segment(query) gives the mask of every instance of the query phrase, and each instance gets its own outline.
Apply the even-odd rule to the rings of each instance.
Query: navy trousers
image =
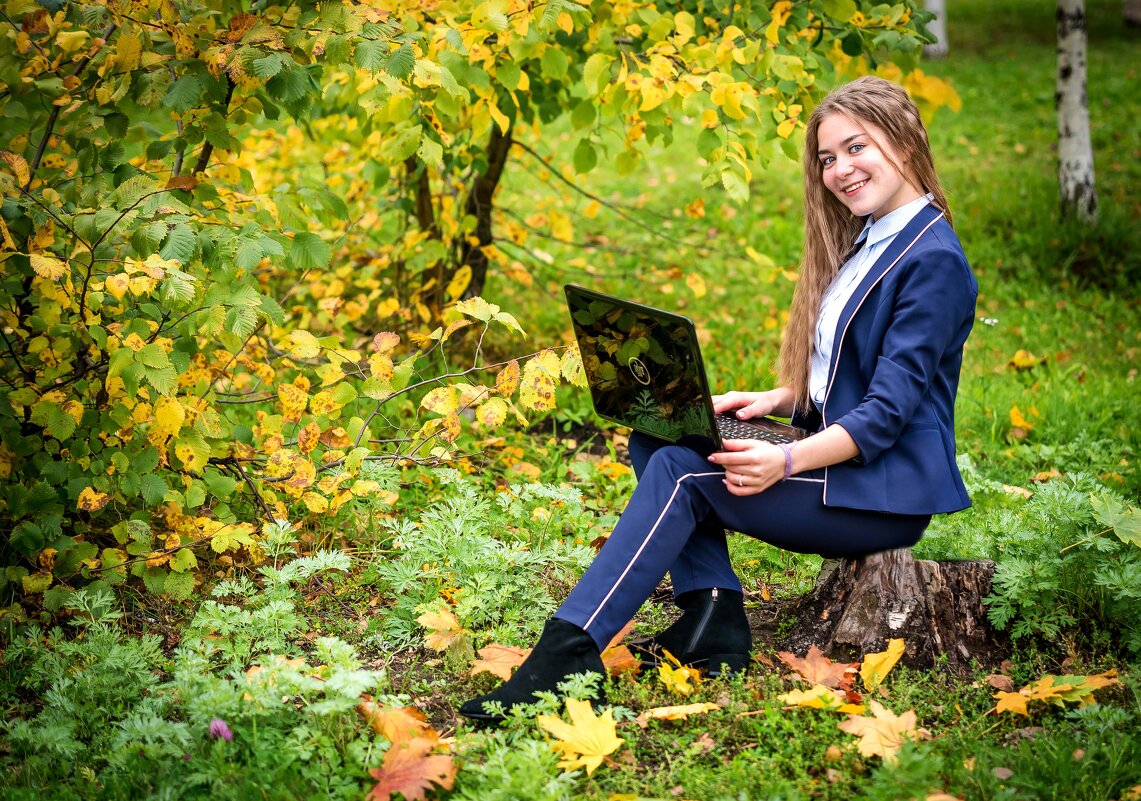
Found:
[[[755,495],[740,498],[729,493],[722,483],[724,472],[695,451],[635,433],[628,444],[639,483],[606,544],[554,616],[579,626],[589,633],[601,650],[630,619],[669,571],[675,595],[698,589],[720,588],[738,590],[742,587],[730,563],[725,529],[741,532],[783,549],[833,558],[855,557],[916,544],[929,523],[930,515],[898,515],[824,506],[823,501],[823,470],[800,474]]]

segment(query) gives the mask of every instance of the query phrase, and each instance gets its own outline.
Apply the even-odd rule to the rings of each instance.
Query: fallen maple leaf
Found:
[[[531,650],[517,647],[492,644],[478,650],[480,658],[471,661],[470,675],[475,675],[482,672],[488,672],[505,681],[509,680],[513,669],[519,666],[527,658]]]
[[[418,738],[434,741],[439,741],[439,733],[428,723],[425,714],[413,707],[396,707],[376,703],[371,697],[363,696],[357,707],[358,712],[375,732],[383,736],[393,744],[405,742]]]
[[[1064,707],[1066,703],[1087,704],[1093,702],[1093,694],[1096,690],[1121,683],[1116,677],[1116,671],[1112,669],[1103,673],[1086,676],[1060,676],[1047,675],[1023,687],[1017,692],[998,691],[993,697],[997,700],[995,713],[1008,712],[1029,716],[1027,706],[1030,701],[1042,701]]]
[[[893,639],[888,642],[887,649],[883,652],[875,653],[866,655],[859,672],[865,689],[870,692],[874,690],[882,684],[887,675],[903,655],[905,648],[904,639]]]
[[[817,646],[812,645],[804,659],[800,658],[789,652],[778,652],[777,656],[791,669],[812,684],[820,684],[835,689],[851,689],[858,667],[858,663],[837,663],[827,658]]]
[[[440,652],[462,645],[471,633],[462,627],[456,617],[442,601],[436,609],[424,613],[416,619],[419,624],[429,631],[424,640],[427,647]]]
[[[637,717],[636,722],[640,727],[645,728],[649,720],[657,719],[674,720],[683,720],[692,715],[705,714],[710,711],[722,708],[719,704],[708,702],[683,705],[656,707],[644,711]]]
[[[430,739],[416,738],[408,741],[392,745],[385,754],[381,767],[370,769],[369,773],[378,781],[367,797],[373,801],[389,801],[393,793],[400,793],[408,801],[423,801],[426,792],[436,786],[444,790],[451,790],[457,770],[452,755],[433,752],[439,742]]]
[[[641,666],[641,661],[624,645],[618,645],[608,648],[602,652],[601,657],[608,674],[613,677],[625,672],[637,672]]]
[[[658,664],[659,677],[663,684],[677,694],[687,696],[691,694],[701,679],[699,670],[686,666],[681,665],[680,661],[667,650],[662,649],[663,660]]]
[[[558,765],[568,772],[583,766],[589,775],[601,764],[604,758],[622,746],[625,741],[616,735],[616,725],[610,708],[597,717],[593,711],[590,702],[571,698],[566,700],[566,710],[572,722],[568,723],[559,717],[551,715],[540,715],[537,720],[539,726],[557,740],[551,747],[563,755]]]
[[[913,709],[898,716],[873,699],[868,704],[873,717],[851,715],[838,725],[841,730],[861,738],[856,747],[863,756],[880,756],[887,762],[894,762],[905,738],[917,737],[917,718]]]
[[[848,703],[845,692],[832,689],[818,683],[808,690],[794,690],[779,696],[778,699],[792,707],[802,707],[822,709],[849,714],[862,714],[865,710],[864,705]]]

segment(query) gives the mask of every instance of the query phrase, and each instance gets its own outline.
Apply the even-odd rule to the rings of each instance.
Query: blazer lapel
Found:
[[[930,202],[902,229],[857,287],[848,301],[839,318],[837,328],[838,335],[834,339],[826,399],[837,369],[838,358],[850,321],[871,291],[918,240],[934,222],[943,216],[943,211]]]

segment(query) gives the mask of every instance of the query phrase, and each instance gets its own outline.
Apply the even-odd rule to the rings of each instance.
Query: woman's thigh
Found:
[[[920,539],[930,520],[930,515],[898,515],[827,506],[823,504],[824,470],[799,475],[778,483],[761,493],[742,497],[731,494],[718,476],[690,482],[688,491],[702,494],[709,513],[701,523],[716,525],[740,532],[786,550],[817,554],[830,558],[853,557],[913,545]],[[656,478],[668,480],[667,476],[700,473],[717,469],[696,452],[679,445],[653,449],[654,462],[666,468],[666,474]]]

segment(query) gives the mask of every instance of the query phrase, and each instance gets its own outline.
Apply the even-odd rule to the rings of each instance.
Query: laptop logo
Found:
[[[648,369],[637,357],[629,359],[628,368],[635,379],[640,383],[644,385],[650,385],[651,379]]]

